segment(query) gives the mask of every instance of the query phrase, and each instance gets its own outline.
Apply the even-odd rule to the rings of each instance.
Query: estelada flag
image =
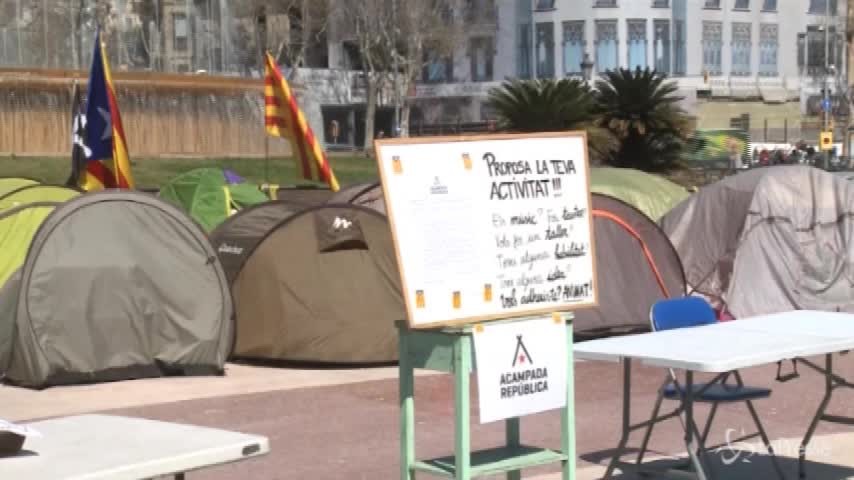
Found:
[[[95,190],[109,188],[132,189],[134,184],[130,169],[126,139],[116,98],[108,62],[100,37],[100,29],[96,34],[94,51],[88,84],[88,91],[85,115],[85,145],[87,149],[86,167],[79,179],[79,186],[85,190]]]
[[[310,180],[316,180],[326,182],[332,191],[339,191],[339,185],[329,163],[325,153],[314,134],[282,74],[270,53],[265,52],[265,129],[269,135],[287,139],[290,143],[293,154],[298,160],[299,165],[303,178]]]

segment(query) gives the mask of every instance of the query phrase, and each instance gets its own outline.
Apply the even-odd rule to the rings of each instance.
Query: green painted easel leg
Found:
[[[399,379],[401,446],[401,480],[414,480],[414,475],[411,468],[415,461],[414,432],[414,374],[408,352],[407,336],[402,327],[399,336]]]
[[[566,390],[567,394],[566,405],[561,414],[562,442],[562,451],[567,457],[567,461],[563,462],[562,480],[575,480],[576,458],[575,421],[574,415],[575,411],[574,404],[575,399],[574,390],[574,364],[573,341],[573,325],[570,321],[568,325],[567,338],[568,343],[567,350],[567,355]]]
[[[456,480],[470,480],[470,413],[469,380],[471,360],[470,355],[470,343],[459,337],[454,344],[455,405],[455,448]]]
[[[506,439],[506,445],[512,448],[516,448],[520,446],[520,420],[517,416],[512,418],[506,419],[505,423]],[[521,470],[517,470],[513,471],[507,472],[506,476],[507,480],[521,480]]]

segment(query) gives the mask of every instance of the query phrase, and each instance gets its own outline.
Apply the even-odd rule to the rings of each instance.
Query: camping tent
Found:
[[[666,236],[656,224],[642,212],[619,199],[598,193],[592,193],[595,251],[599,283],[597,290],[599,296],[598,307],[575,310],[574,329],[579,340],[608,335],[649,331],[649,311],[654,302],[660,299],[683,295],[685,291],[685,277],[679,257]]]
[[[0,369],[11,384],[40,388],[55,385],[179,374],[220,374],[233,342],[232,303],[221,265],[203,231],[182,211],[145,193],[109,190],[82,195],[56,207],[42,223],[32,240],[22,267],[0,289]]]
[[[277,202],[248,208],[231,217],[210,235],[230,280],[235,304],[237,330],[234,356],[246,358],[350,364],[394,361],[397,357],[395,321],[405,319],[405,311],[390,230],[385,216],[367,208],[350,205],[324,205],[303,209],[289,202]]]
[[[603,193],[622,200],[640,210],[655,221],[677,204],[689,196],[689,192],[683,187],[663,177],[635,169],[606,167],[597,167],[590,170],[591,191],[597,193]]]
[[[222,170],[218,168],[197,168],[179,175],[162,186],[158,194],[160,198],[182,208],[186,211],[209,232],[235,211],[247,206],[267,201],[268,197],[257,186],[247,182],[229,170]]]
[[[268,189],[269,197],[274,200],[282,200],[299,203],[307,206],[324,204],[335,193],[329,188],[324,186],[306,185],[289,185],[285,186],[277,185],[270,185]]]
[[[368,207],[381,213],[386,215],[385,202],[382,186],[379,182],[370,182],[366,183],[357,183],[344,188],[335,193],[327,202],[336,204],[346,203]]]
[[[34,202],[63,202],[81,194],[81,190],[64,186],[56,185],[34,184],[29,184],[12,189],[3,194],[0,194],[0,211]]]
[[[782,165],[752,170],[729,177],[703,188],[663,217],[660,223],[681,256],[689,286],[719,305],[724,304],[735,317],[802,309],[854,311],[854,296],[852,290],[854,247],[850,240],[854,235],[854,184],[843,178],[810,166]]]
[[[19,188],[24,186],[36,184],[41,183],[34,179],[27,178],[23,177],[0,177],[0,197],[8,192]]]
[[[23,263],[33,237],[46,216],[60,203],[54,202],[34,202],[0,211],[0,249],[3,253],[0,257],[0,288],[4,285],[8,279]]]

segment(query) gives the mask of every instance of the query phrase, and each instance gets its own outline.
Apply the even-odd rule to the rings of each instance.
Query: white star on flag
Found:
[[[105,121],[106,126],[101,138],[101,140],[105,140],[111,138],[112,134],[111,116],[109,111],[106,110],[101,107],[97,107],[99,113]]]

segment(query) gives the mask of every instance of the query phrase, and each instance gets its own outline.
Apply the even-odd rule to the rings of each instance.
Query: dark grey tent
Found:
[[[328,203],[347,203],[366,207],[372,209],[385,215],[386,213],[384,196],[382,187],[379,182],[372,182],[368,183],[355,184],[340,190],[333,195],[328,201]]]
[[[23,265],[0,290],[0,366],[10,384],[39,388],[55,385],[171,375],[196,375],[221,374],[233,342],[232,304],[225,275],[215,253],[200,226],[175,207],[148,194],[138,192],[104,191],[82,195],[57,206],[42,222],[32,240]]]
[[[347,364],[388,362],[397,360],[395,321],[405,319],[405,311],[389,225],[385,216],[367,208],[350,205],[322,205],[303,210],[289,202],[269,202],[236,213],[211,233],[211,239],[231,282],[236,312],[236,338],[234,357],[241,358]]]
[[[272,190],[268,192],[268,196],[273,200],[282,200],[299,203],[308,206],[321,204],[326,202],[336,193],[327,187],[310,185],[288,185],[284,186],[279,185],[275,186],[271,186]]]
[[[649,331],[649,311],[654,302],[660,299],[684,295],[686,283],[680,259],[666,236],[656,224],[641,211],[614,197],[593,192],[592,196],[596,258],[599,283],[597,290],[599,297],[599,308],[586,308],[575,311],[574,331],[579,340],[611,335]]]
[[[852,293],[854,253],[854,183],[842,177],[810,166],[798,165],[783,165],[761,168],[732,176],[704,187],[662,217],[660,223],[682,258],[689,286],[719,306],[725,306],[736,318],[801,309],[854,312],[854,297]]]

